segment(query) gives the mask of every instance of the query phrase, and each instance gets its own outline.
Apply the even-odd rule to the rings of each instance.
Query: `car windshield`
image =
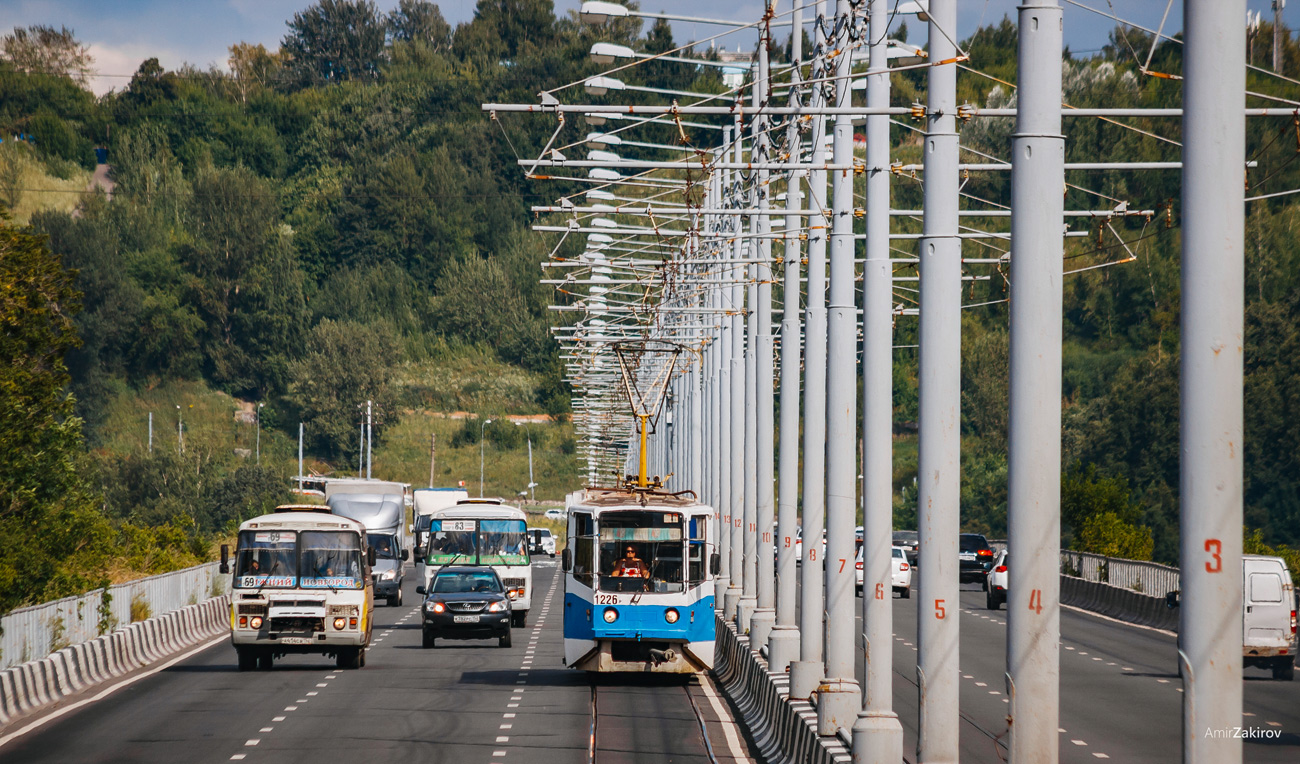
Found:
[[[990,548],[987,541],[983,536],[962,534],[960,538],[960,551],[973,551]]]
[[[359,534],[336,531],[303,531],[300,537],[300,560],[302,573],[301,586],[305,588],[341,588],[360,589],[365,587],[362,572],[362,553]]]
[[[234,586],[238,588],[291,588],[297,584],[297,557],[296,550],[297,534],[293,531],[244,531],[239,534],[235,563]]]
[[[654,511],[631,511],[605,514],[601,517],[599,531],[600,589],[604,591],[627,592],[683,592],[683,522],[681,513]]]
[[[438,594],[489,593],[502,593],[502,586],[498,577],[489,570],[479,572],[460,572],[439,574],[434,580],[432,592]]]
[[[367,543],[376,550],[376,559],[397,559],[398,555],[393,537],[386,534],[367,534]]]

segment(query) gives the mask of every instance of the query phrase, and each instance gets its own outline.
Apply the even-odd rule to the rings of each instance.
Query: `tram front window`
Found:
[[[600,590],[614,592],[678,592],[683,590],[683,547],[681,515],[676,513],[648,512],[607,513],[600,518]]]

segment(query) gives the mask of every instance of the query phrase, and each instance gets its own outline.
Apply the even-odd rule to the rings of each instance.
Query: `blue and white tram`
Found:
[[[564,617],[565,663],[568,667],[595,672],[699,673],[713,668],[715,637],[715,577],[719,568],[711,535],[714,509],[686,496],[633,488],[625,489],[589,489],[569,509],[567,545],[562,557],[565,576]]]

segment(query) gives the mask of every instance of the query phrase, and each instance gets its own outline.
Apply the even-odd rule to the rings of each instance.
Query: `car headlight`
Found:
[[[606,623],[614,623],[618,617],[617,611],[613,608],[606,608],[603,612],[603,618]]]
[[[679,619],[679,612],[674,608],[668,608],[665,612],[664,616],[667,623],[672,624],[676,623]]]
[[[489,604],[487,608],[488,612],[503,612],[507,609],[507,605],[505,601],[496,601]]]
[[[380,576],[381,580],[393,580],[396,576],[396,570],[390,569],[382,572]]]
[[[445,612],[445,605],[440,602],[428,602],[425,606],[427,611],[439,614]]]
[[[346,619],[342,617],[338,617],[333,620],[333,625],[336,630],[341,630],[345,627]]]
[[[262,617],[252,617],[249,622],[250,628],[254,629],[258,629],[262,626],[263,621]]]

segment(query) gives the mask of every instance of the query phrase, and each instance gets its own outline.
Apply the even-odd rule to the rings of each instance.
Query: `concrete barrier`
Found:
[[[115,678],[163,660],[203,640],[224,632],[229,628],[230,595],[224,595],[142,622],[135,623],[89,641],[63,648],[42,659],[23,663],[0,672],[0,731],[23,717]]]
[[[1130,589],[1113,586],[1107,583],[1087,580],[1071,576],[1061,575],[1061,603],[1101,614],[1118,620],[1168,631],[1177,632],[1179,624],[1178,611],[1169,609],[1162,597],[1155,597]]]
[[[768,671],[768,664],[761,654],[750,648],[748,637],[737,635],[732,624],[718,617],[717,622],[717,642],[719,661],[713,672],[723,689],[735,704],[763,760],[775,764],[845,764],[851,761],[850,753],[837,738],[818,736],[816,711],[808,702],[789,700],[788,674],[774,674]]]

